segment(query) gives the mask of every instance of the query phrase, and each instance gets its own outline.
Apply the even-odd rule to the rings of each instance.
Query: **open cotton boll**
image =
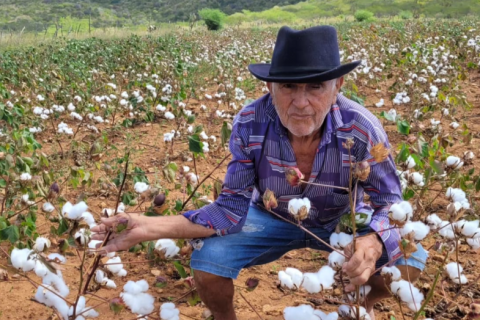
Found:
[[[89,226],[91,228],[94,226],[96,226],[96,224],[95,220],[93,216],[90,212],[83,212],[81,216],[82,218]]]
[[[466,199],[466,195],[464,191],[458,188],[454,188],[448,187],[446,193],[446,197],[454,202],[463,202],[468,199]]]
[[[36,238],[33,248],[36,252],[42,252],[47,249],[50,248],[51,244],[51,242],[48,238],[42,237],[41,236]]]
[[[85,228],[81,228],[75,233],[74,238],[77,242],[79,242],[83,247],[88,241],[89,243],[90,238],[89,231],[85,230]],[[94,249],[95,247],[96,246],[91,247]],[[102,241],[98,241],[101,243],[102,243]],[[90,242],[89,244],[89,249],[90,247]]]
[[[331,268],[335,270],[340,270],[345,261],[345,256],[336,251],[333,251],[329,254],[328,259],[328,263]]]
[[[289,275],[284,271],[280,271],[278,274],[278,276],[280,283],[282,287],[286,287],[291,290],[296,289],[295,285],[294,285],[292,277]]]
[[[391,213],[391,218],[397,221],[405,221],[410,220],[413,214],[413,209],[411,205],[408,201],[401,201],[403,202],[396,203],[391,206],[389,210]]]
[[[160,318],[163,320],[180,320],[179,316],[180,312],[175,306],[175,304],[170,302],[171,303],[163,303],[160,308]]]
[[[141,315],[144,315],[152,313],[154,309],[154,303],[155,299],[151,295],[147,293],[140,293],[136,295],[130,294],[132,293],[122,292],[120,296],[123,300],[125,304],[131,311],[133,313]]]
[[[335,248],[343,250],[349,244],[353,241],[353,235],[350,235],[342,232],[340,233],[332,233],[330,237],[330,244]]]
[[[381,274],[384,275],[389,274],[391,277],[393,281],[397,281],[401,280],[401,273],[399,269],[397,267],[393,266],[391,267],[383,267],[381,271]]]
[[[423,292],[422,294],[419,289],[414,286],[409,282],[404,280],[398,281],[393,281],[390,286],[392,293],[399,297],[401,301],[405,302],[412,311],[418,311],[424,298]]]
[[[479,220],[468,221],[464,220],[460,220],[455,223],[455,227],[460,233],[466,237],[473,238],[475,238],[480,237],[480,235]]]
[[[459,284],[459,283],[464,284],[468,282],[467,278],[462,274],[463,272],[463,267],[455,262],[450,262],[452,263],[447,264],[445,268],[446,271],[449,277],[454,283]]]
[[[62,212],[62,216],[66,216],[64,215],[66,214],[71,211],[71,210],[73,206],[70,202],[66,202],[63,206],[62,209],[61,214]]]
[[[448,167],[452,168],[456,170],[460,169],[463,165],[464,164],[459,157],[453,156],[448,156],[445,162],[447,166]]]
[[[53,286],[56,290],[62,297],[66,297],[69,293],[69,289],[64,280],[62,274],[58,269],[56,273],[49,272],[43,277],[42,282],[43,284]]]
[[[480,249],[480,238],[468,238],[467,241],[468,245],[474,250]]]
[[[367,285],[363,285],[359,287],[359,294],[360,298],[359,299],[361,303],[365,300],[366,296],[370,293],[371,289],[371,286]],[[352,302],[356,302],[357,300],[357,296],[355,291],[348,293],[347,296],[351,303]]]
[[[27,248],[21,249],[14,248],[11,253],[11,262],[14,268],[22,270],[25,272],[28,272],[34,269],[36,262],[36,254],[34,254],[34,251]]]
[[[406,161],[405,160],[405,164],[407,168],[407,169],[411,169],[415,167],[416,163],[413,157],[409,155]]]
[[[155,249],[164,253],[166,259],[167,258],[172,258],[176,255],[177,255],[180,250],[180,249],[172,239],[159,239],[156,243],[155,245]]]
[[[98,312],[96,312],[93,308],[89,307],[86,307],[86,301],[84,296],[80,296],[78,300],[77,304],[75,308],[75,315],[79,315],[75,319],[78,320],[84,318],[94,318],[99,316]],[[69,316],[72,317],[74,312],[74,306],[72,305],[69,310],[68,313]]]
[[[298,319],[307,320],[318,320],[319,318],[315,315],[314,314],[314,310],[312,306],[310,305],[299,305],[301,306],[293,307],[286,307],[283,312],[284,318],[286,320],[300,320]]]
[[[64,212],[64,217],[65,217],[71,220],[76,220],[80,219],[83,213],[88,210],[88,207],[84,201],[82,201],[72,206],[71,207],[69,211]],[[62,208],[62,214],[64,210]],[[64,207],[65,209],[65,204]]]
[[[318,293],[322,290],[321,286],[321,282],[318,273],[305,273],[303,279],[302,286],[307,292],[312,293]]]
[[[295,268],[286,268],[285,273],[291,277],[293,283],[296,288],[300,288],[301,283],[303,279],[303,273],[299,270]]]
[[[329,266],[324,266],[319,270],[318,275],[322,289],[322,290],[331,289],[335,281],[334,276],[336,272]]]
[[[42,205],[42,210],[47,213],[49,213],[53,212],[55,208],[50,202],[47,202]]]
[[[436,214],[429,214],[431,215],[427,216],[426,220],[431,229],[435,229],[435,230],[439,228],[442,222],[441,218]]]
[[[69,308],[65,300],[55,294],[54,292],[58,293],[53,287],[49,286],[39,286],[35,295],[35,300],[46,305],[47,306],[55,308],[58,312],[63,318],[64,320],[68,320],[68,314]]]
[[[124,291],[131,294],[136,295],[140,293],[145,292],[148,290],[149,286],[147,281],[142,279],[143,280],[136,281],[136,282],[131,280],[127,282],[124,286]]]
[[[139,193],[139,194],[144,192],[149,189],[149,185],[144,182],[136,182],[134,186],[134,188],[135,192]]]
[[[454,226],[448,221],[442,221],[440,225],[438,233],[443,237],[449,239],[455,239],[455,237]]]
[[[123,265],[121,262],[121,258],[117,256],[112,258],[107,261],[106,266],[107,270],[108,270],[112,273],[117,276],[122,277],[126,276],[127,273],[125,269],[123,269]]]
[[[408,221],[404,226],[404,227],[399,230],[402,237],[403,237],[412,232],[414,232],[415,237],[414,235],[415,240],[420,241],[424,239],[429,233],[430,231],[430,227],[424,224],[423,222],[419,221]]]
[[[366,320],[371,320],[371,318],[369,314],[367,313],[366,309],[362,306],[360,306],[359,309],[359,319]],[[349,309],[349,317],[352,319],[357,319],[357,311],[356,307],[348,307]]]

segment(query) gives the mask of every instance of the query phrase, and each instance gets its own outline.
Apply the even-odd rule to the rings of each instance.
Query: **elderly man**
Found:
[[[355,162],[368,161],[372,170],[365,181],[359,181],[356,211],[372,215],[368,228],[359,230],[359,234],[369,234],[357,240],[355,254],[342,266],[351,284],[345,289],[352,291],[355,285],[369,284],[373,287],[366,301],[367,310],[373,319],[373,304],[381,299],[390,296],[382,277],[374,274],[375,269],[391,261],[412,280],[417,278],[425,263],[426,253],[420,246],[414,256],[405,262],[398,247],[399,233],[389,229],[388,209],[390,205],[403,199],[392,156],[377,164],[369,153],[373,146],[383,142],[388,148],[388,139],[379,121],[367,109],[343,96],[340,92],[344,80],[343,76],[359,65],[359,61],[341,65],[336,30],[329,26],[319,26],[300,31],[284,27],[279,30],[271,64],[254,64],[249,66],[250,73],[267,83],[269,93],[242,109],[235,119],[229,146],[233,156],[229,164],[221,195],[215,202],[198,210],[189,211],[182,216],[154,217],[130,216],[132,227],[109,242],[105,249],[109,251],[124,250],[141,241],[163,238],[197,238],[191,261],[199,294],[217,320],[236,319],[233,304],[234,289],[233,282],[243,268],[273,262],[292,249],[308,248],[329,251],[327,247],[297,227],[282,220],[262,208],[262,196],[267,188],[274,192],[278,200],[278,206],[274,211],[285,218],[292,220],[288,212],[288,200],[295,198],[309,198],[312,207],[303,225],[319,237],[327,242],[343,214],[349,211],[348,193],[341,189],[332,188],[324,185],[349,187],[349,155],[344,143],[348,138],[353,139],[352,158]],[[290,185],[285,178],[285,170],[289,167],[297,167],[309,181],[323,186],[303,183],[297,186]],[[103,231],[117,221],[114,216],[92,231]],[[369,195],[371,206],[363,202],[364,192]]]

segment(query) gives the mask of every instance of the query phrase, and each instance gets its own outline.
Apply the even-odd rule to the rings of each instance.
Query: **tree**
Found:
[[[218,30],[222,28],[223,26],[224,21],[226,17],[225,13],[224,13],[218,9],[212,9],[206,8],[199,11],[199,15],[201,19],[203,19],[209,31],[210,30]]]

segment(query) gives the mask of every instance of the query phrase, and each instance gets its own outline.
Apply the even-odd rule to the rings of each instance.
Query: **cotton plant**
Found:
[[[278,276],[280,283],[281,286],[293,290],[299,289],[302,283],[303,279],[303,273],[299,270],[295,268],[286,268],[285,272],[283,270],[278,273]]]
[[[86,304],[86,300],[84,296],[80,296],[78,299],[76,306],[72,306],[69,308],[68,315],[72,318],[75,312],[75,320],[83,320],[86,318],[95,318],[99,316],[99,313],[91,307],[87,307]]]
[[[127,275],[127,271],[123,268],[123,264],[121,262],[121,258],[118,256],[110,258],[105,264],[106,268],[106,269],[114,275],[120,277],[124,277]]]
[[[169,239],[159,239],[155,244],[155,250],[161,254],[163,256],[168,259],[170,259],[174,257],[179,253],[180,249],[173,240]]]
[[[176,308],[174,303],[168,302],[167,303],[163,303],[160,308],[160,319],[163,320],[180,320],[180,311]]]
[[[338,309],[338,313],[341,318],[344,319],[354,319],[371,320],[371,318],[364,307],[363,306],[359,306],[359,313],[357,316],[357,308],[354,306],[344,305],[340,305]]]
[[[61,212],[62,216],[67,219],[72,220],[78,220],[82,219],[82,214],[88,210],[88,205],[83,201],[82,201],[78,203],[74,205],[73,206],[70,202],[66,202],[63,206]]]
[[[338,320],[338,313],[334,312],[327,314],[320,310],[316,310],[310,305],[302,305],[295,307],[286,307],[283,312],[284,320],[296,320],[300,319],[305,320]]]
[[[94,281],[102,286],[105,286],[106,288],[113,289],[117,288],[117,287],[114,281],[108,278],[104,271],[99,269],[98,268],[95,272],[95,274]]]

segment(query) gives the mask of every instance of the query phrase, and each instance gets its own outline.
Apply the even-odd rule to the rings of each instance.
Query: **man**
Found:
[[[292,220],[288,212],[288,201],[293,198],[309,198],[312,206],[307,219],[301,223],[327,242],[343,214],[349,211],[348,193],[343,190],[324,186],[301,184],[297,186],[288,185],[284,169],[297,166],[309,182],[348,188],[350,161],[344,143],[348,138],[353,139],[352,160],[356,162],[368,161],[372,169],[368,178],[358,184],[357,211],[372,215],[369,229],[359,230],[360,234],[369,234],[357,240],[355,253],[343,266],[343,271],[349,276],[351,284],[346,289],[353,292],[355,285],[369,284],[373,287],[367,298],[367,310],[373,318],[373,304],[381,299],[390,296],[382,277],[373,275],[376,268],[390,261],[395,264],[413,280],[418,277],[426,258],[426,253],[420,246],[413,259],[403,260],[398,247],[399,233],[389,229],[388,209],[391,204],[401,201],[401,189],[392,157],[380,163],[376,163],[369,152],[373,146],[382,143],[388,147],[388,139],[378,120],[368,110],[339,94],[345,75],[359,65],[359,61],[341,65],[335,28],[328,26],[318,26],[298,32],[287,27],[280,28],[271,64],[254,64],[249,66],[250,72],[257,78],[266,82],[270,93],[242,109],[235,119],[229,147],[233,157],[229,164],[222,193],[214,203],[197,210],[190,211],[181,216],[150,218],[142,216],[130,216],[130,229],[108,242],[106,251],[124,250],[141,241],[163,238],[197,238],[191,261],[199,294],[217,320],[237,319],[233,308],[234,281],[242,268],[272,262],[290,250],[308,247],[328,251],[325,246],[295,226],[279,219],[262,208],[262,196],[267,188],[274,192],[278,200],[278,207],[273,211],[286,218]],[[103,224],[92,231],[99,232],[111,226],[117,218],[103,219]],[[363,202],[364,191],[369,195],[372,208]]]

